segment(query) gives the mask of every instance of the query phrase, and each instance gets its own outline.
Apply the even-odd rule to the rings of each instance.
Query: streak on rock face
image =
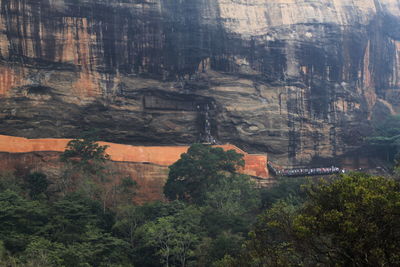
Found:
[[[0,0],[0,133],[34,137],[75,137],[84,129],[101,128],[101,139],[137,144],[182,144],[198,141],[202,134],[203,125],[201,109],[183,108],[204,99],[214,107],[210,118],[212,135],[221,141],[233,143],[253,152],[269,152],[272,159],[283,164],[302,165],[320,158],[336,157],[359,147],[372,119],[400,111],[400,0],[340,0],[328,1],[316,0],[129,0],[92,1],[76,0]],[[145,108],[146,98],[149,102],[155,99],[168,108]],[[39,93],[32,94],[38,88],[47,88]],[[181,104],[182,99],[190,104]]]
[[[10,90],[15,87],[22,86],[24,83],[24,75],[23,71],[21,74],[21,69],[8,67],[9,66],[0,66],[0,97],[4,97],[8,95]]]

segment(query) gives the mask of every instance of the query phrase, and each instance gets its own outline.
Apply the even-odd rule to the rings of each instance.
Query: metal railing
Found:
[[[344,172],[344,170],[334,166],[329,167],[315,168],[297,168],[289,169],[279,168],[275,166],[270,162],[267,163],[268,168],[274,175],[279,176],[293,177],[304,176],[326,175],[335,174]]]

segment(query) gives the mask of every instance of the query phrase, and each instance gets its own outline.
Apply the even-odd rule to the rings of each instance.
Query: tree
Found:
[[[9,171],[0,171],[0,192],[2,192],[8,190],[19,193],[22,193],[24,190],[24,183],[22,178]]]
[[[164,192],[169,199],[180,199],[201,209],[201,223],[204,228],[204,236],[199,241],[194,253],[196,260],[200,266],[210,266],[215,262],[227,255],[234,255],[240,250],[241,244],[254,219],[260,205],[260,195],[255,183],[251,181],[249,176],[236,173],[237,169],[244,166],[243,155],[239,154],[232,150],[226,151],[220,148],[215,148],[206,145],[194,144],[186,153],[182,155],[180,160],[171,166],[167,182],[164,188]]]
[[[93,137],[88,136],[82,139],[74,139],[69,142],[66,149],[60,157],[61,161],[66,163],[66,168],[60,184],[61,189],[64,193],[68,191],[81,191],[93,199],[97,199],[101,201],[103,205],[103,210],[105,213],[107,205],[114,205],[115,206],[121,202],[132,201],[137,184],[131,177],[123,177],[119,183],[116,178],[118,173],[106,162],[112,158],[106,153],[107,146],[102,146],[95,142]]]
[[[300,265],[313,266],[317,265],[330,266],[334,265],[343,266],[398,266],[400,262],[400,194],[398,181],[380,177],[373,177],[363,174],[349,174],[332,182],[322,181],[321,183],[312,185],[307,188],[307,196],[304,203],[296,206],[290,202],[280,201],[274,205],[262,215],[251,234],[252,240],[247,244],[248,256],[254,262],[269,262],[265,266],[296,266]]]
[[[375,123],[372,135],[366,139],[369,145],[373,147],[377,153],[384,155],[388,162],[393,162],[400,159],[400,115],[396,115],[394,116],[390,116],[386,119]]]
[[[27,261],[27,266],[41,266],[45,267],[60,266],[65,266],[63,260],[61,256],[66,247],[61,244],[49,241],[49,240],[39,237],[33,237],[32,240],[27,247],[24,254],[23,258],[25,258],[24,261]]]
[[[164,188],[164,192],[168,199],[172,200],[176,199],[189,201],[195,203],[202,203],[209,188],[216,182],[219,177],[228,176],[234,174],[239,167],[243,167],[244,165],[243,155],[238,153],[233,150],[225,151],[221,148],[215,148],[211,146],[200,144],[194,144],[189,149],[187,153],[182,154],[180,159],[170,167],[168,179]]]
[[[297,235],[304,240],[303,248],[307,245],[315,254],[319,254],[321,261],[324,257],[317,252],[326,252],[326,261],[335,261],[347,266],[356,265],[369,266],[400,265],[400,199],[399,184],[393,180],[380,177],[370,177],[364,174],[351,174],[330,184],[324,184],[308,189],[308,199],[294,222]],[[318,250],[313,248],[318,246]]]
[[[100,192],[99,183],[103,183],[107,181],[106,164],[105,166],[106,161],[110,159],[110,156],[105,152],[108,146],[102,146],[97,143],[94,138],[89,135],[83,138],[71,140],[67,145],[66,150],[60,155],[60,160],[65,163],[65,170],[58,184],[61,192],[65,194],[72,191],[80,190],[91,196],[93,198],[98,198],[102,192]]]
[[[131,266],[129,262],[129,244],[122,239],[112,236],[110,232],[111,226],[113,222],[108,222],[108,215],[103,212],[101,204],[98,202],[76,193],[72,193],[50,205],[49,220],[47,224],[41,228],[40,237],[49,241],[38,243],[51,245],[37,247],[36,243],[34,247],[39,249],[43,255],[53,255],[52,258],[56,256],[62,260],[62,264],[57,266],[113,266],[113,264],[124,266]]]
[[[153,221],[149,222],[143,226],[143,230],[146,234],[147,245],[156,248],[157,253],[161,258],[162,263],[166,266],[169,266],[174,263],[180,266],[185,267],[190,259],[194,254],[194,249],[199,241],[200,227],[199,228],[200,220],[200,213],[198,209],[190,206],[182,210],[173,216],[169,216],[158,218],[154,223]]]
[[[61,161],[69,163],[87,172],[94,174],[103,169],[103,165],[106,161],[110,159],[110,156],[105,152],[108,147],[107,145],[102,146],[97,143],[92,137],[86,137],[82,139],[75,139],[68,142],[66,149],[61,156]]]
[[[45,206],[37,201],[32,201],[25,199],[13,191],[7,190],[0,193],[0,240],[3,240],[6,249],[13,253],[19,252],[24,250],[29,242],[31,236],[36,234],[41,231],[48,221],[48,212]]]
[[[220,233],[213,238],[209,238],[203,239],[205,243],[204,253],[199,255],[200,256],[198,260],[199,266],[213,266],[222,259],[226,256],[230,256],[231,257],[236,256],[240,253],[241,247],[245,239],[244,236],[236,233],[232,233],[230,230],[225,230]]]
[[[250,226],[254,221],[254,219],[260,205],[260,195],[255,184],[248,176],[239,174],[234,174],[228,177],[223,176],[218,178],[205,194],[203,206],[203,223],[211,236],[217,236],[222,233],[229,230],[235,233],[244,234],[248,231]]]
[[[288,200],[288,198],[296,202],[297,204],[303,201],[306,196],[304,190],[302,190],[302,186],[303,186],[310,182],[309,179],[304,179],[304,177],[298,178],[293,177],[289,178],[279,178],[273,186],[264,188],[261,189],[261,195],[262,207],[266,209],[271,207],[272,205],[280,200]],[[318,177],[314,179],[319,179]]]
[[[258,192],[256,189],[256,184],[250,180],[248,176],[239,174],[236,174],[229,177],[220,177],[206,193],[204,203],[208,206],[227,216],[233,216],[237,215],[242,216],[242,215],[255,210],[259,207],[260,201]]]
[[[135,246],[135,235],[138,228],[146,222],[146,217],[141,206],[126,205],[128,206],[123,206],[118,209],[115,225],[114,223],[113,227],[113,231],[123,238],[129,243],[132,248]]]
[[[136,190],[139,185],[129,176],[121,179],[120,183],[114,183],[107,188],[103,189],[104,193],[102,195],[103,209],[107,208],[106,207],[107,201],[111,202],[112,207],[116,208],[121,205],[127,205],[132,204],[133,198],[136,194]]]
[[[50,206],[49,215],[50,220],[46,226],[42,230],[45,236],[51,239],[52,241],[66,244],[70,244],[81,241],[88,225],[101,226],[102,210],[100,204],[94,201],[76,193],[66,195],[68,196],[55,202]]]
[[[27,187],[29,191],[29,194],[32,199],[36,199],[47,192],[48,187],[50,184],[50,182],[45,174],[39,172],[36,172],[29,174],[27,178]]]
[[[250,240],[245,243],[245,250],[232,266],[279,266],[286,267],[303,265],[301,253],[296,250],[297,240],[293,225],[295,218],[298,214],[299,206],[294,205],[293,201],[281,199],[276,202],[267,210],[263,214],[259,216],[257,223],[252,227],[254,228],[249,234]],[[304,266],[314,266],[312,264]]]
[[[113,227],[113,232],[119,237],[130,243],[133,252],[133,262],[135,266],[159,266],[162,259],[160,251],[160,247],[148,230],[148,227],[153,224],[157,224],[158,219],[167,217],[195,219],[194,221],[199,220],[197,215],[184,216],[178,215],[187,208],[186,204],[180,201],[162,202],[156,201],[158,202],[147,203],[141,206],[136,206],[130,205],[117,209],[117,215],[116,222]],[[186,226],[190,225],[187,220],[180,219],[173,221],[174,229],[177,229],[179,223],[181,223]],[[190,232],[197,234],[200,230],[196,229]],[[175,256],[169,259],[175,261]]]

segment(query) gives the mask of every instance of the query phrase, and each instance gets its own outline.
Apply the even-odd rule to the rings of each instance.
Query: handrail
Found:
[[[277,176],[284,176],[288,177],[305,176],[326,175],[341,173],[345,173],[344,169],[340,169],[339,167],[331,166],[332,167],[311,168],[299,168],[289,169],[279,168],[275,167],[273,163],[269,162],[268,161],[267,166],[272,173]]]

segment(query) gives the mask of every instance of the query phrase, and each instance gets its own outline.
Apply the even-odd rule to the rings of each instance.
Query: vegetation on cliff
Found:
[[[381,152],[386,154],[388,160],[394,159],[399,152],[400,144],[400,114],[395,116],[388,116],[384,121],[375,122],[373,131],[372,135],[367,139],[371,145],[375,146]]]
[[[390,164],[396,174],[400,176],[400,115],[395,115],[393,116],[389,116],[385,119],[380,121],[376,121],[373,126],[373,131],[371,135],[366,138],[367,143],[372,150],[376,154],[374,155],[382,158],[385,162]]]
[[[136,205],[131,201],[136,187],[133,181],[127,178],[112,186],[108,181],[113,179],[113,172],[107,169],[106,149],[89,140],[73,140],[61,159],[65,162],[65,172],[59,180],[51,181],[43,173],[0,173],[0,266],[127,266],[324,266],[375,266],[400,264],[400,224],[400,187],[398,182],[387,178],[373,177],[362,174],[351,174],[326,180],[310,181],[305,185],[305,179],[284,180],[274,187],[260,190],[247,176],[236,174],[237,169],[243,166],[242,156],[235,152],[198,144],[192,146],[170,169],[169,177],[164,190],[169,201]],[[65,180],[69,180],[68,187],[58,186]]]
[[[207,193],[215,186],[225,178],[232,178],[235,174],[237,168],[244,166],[243,155],[237,153],[233,150],[225,151],[221,148],[216,148],[199,144],[194,144],[189,148],[188,152],[181,155],[181,159],[171,166],[168,179],[164,188],[165,195],[171,200],[177,199],[195,203],[204,203]]]

